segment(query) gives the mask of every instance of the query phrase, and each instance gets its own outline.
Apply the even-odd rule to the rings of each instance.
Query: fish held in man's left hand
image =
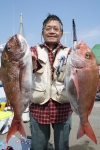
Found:
[[[2,79],[4,90],[5,91],[7,100],[10,104],[14,112],[14,117],[11,126],[9,130],[6,139],[6,141],[7,143],[10,138],[10,137],[18,131],[19,131],[21,135],[25,137],[26,135],[25,130],[23,124],[22,117],[21,119],[22,114],[25,110],[28,105],[29,100],[31,95],[32,74],[32,59],[31,52],[26,40],[23,36],[17,34],[13,36],[6,44],[1,57],[1,63]]]
[[[71,51],[70,55],[68,55],[67,63],[66,68],[66,74],[65,83],[66,89],[68,92],[69,97],[71,106],[74,112],[79,115],[80,121],[79,129],[77,135],[77,139],[81,138],[85,133],[88,137],[90,137],[97,145],[97,140],[88,120],[88,116],[89,116],[92,110],[94,103],[95,97],[97,90],[99,78],[98,65],[97,61],[94,55],[90,49],[85,43],[81,41],[82,42],[77,43],[76,48],[76,49]]]

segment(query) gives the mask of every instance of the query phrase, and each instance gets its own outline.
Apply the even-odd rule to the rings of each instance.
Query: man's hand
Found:
[[[38,56],[36,47],[37,46],[33,47],[30,48],[32,56],[32,61],[36,61]]]
[[[35,61],[37,60],[37,56],[35,55],[33,51],[31,51],[32,56],[32,60]]]
[[[68,52],[68,55],[71,53],[72,49],[71,47]]]

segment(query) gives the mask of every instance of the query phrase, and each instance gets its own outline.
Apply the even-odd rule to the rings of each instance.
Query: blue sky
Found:
[[[43,20],[46,18],[48,13],[58,15],[62,21],[64,27],[64,31],[69,33],[66,36],[66,44],[65,41],[65,37],[63,36],[61,40],[62,44],[72,47],[73,46],[72,33],[72,19],[74,19],[75,20],[77,36],[78,41],[82,40],[91,48],[96,44],[100,44],[100,0],[0,0],[0,44],[6,43],[8,38],[19,32],[20,22],[20,15],[22,12],[23,18],[23,34],[27,40],[30,46],[33,46],[37,44],[37,43],[41,43],[41,33]]]

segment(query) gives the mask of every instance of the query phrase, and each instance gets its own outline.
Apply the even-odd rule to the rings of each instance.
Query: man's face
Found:
[[[49,44],[54,44],[59,43],[60,40],[63,34],[61,28],[61,26],[59,22],[55,20],[49,20],[46,24],[46,25],[42,33],[43,37],[45,42]]]

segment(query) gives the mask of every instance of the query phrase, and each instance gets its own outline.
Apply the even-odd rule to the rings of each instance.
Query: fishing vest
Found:
[[[48,56],[48,51],[45,47],[41,49],[39,46],[37,46],[38,60],[42,67],[42,68],[35,72],[32,76],[33,77],[32,92],[31,102],[36,104],[40,104],[41,105],[47,102],[51,98],[55,101],[59,102],[60,103],[69,103],[69,100],[67,92],[65,88],[64,81],[66,66],[66,62],[67,56],[69,49],[70,48],[60,49],[58,50],[56,55],[55,60],[53,64],[54,70],[54,78],[52,82],[51,77],[51,68]],[[57,75],[57,68],[60,63],[61,56],[65,56],[66,59],[65,60],[62,67],[59,75]],[[35,64],[33,63],[33,70],[35,66],[34,66]]]

